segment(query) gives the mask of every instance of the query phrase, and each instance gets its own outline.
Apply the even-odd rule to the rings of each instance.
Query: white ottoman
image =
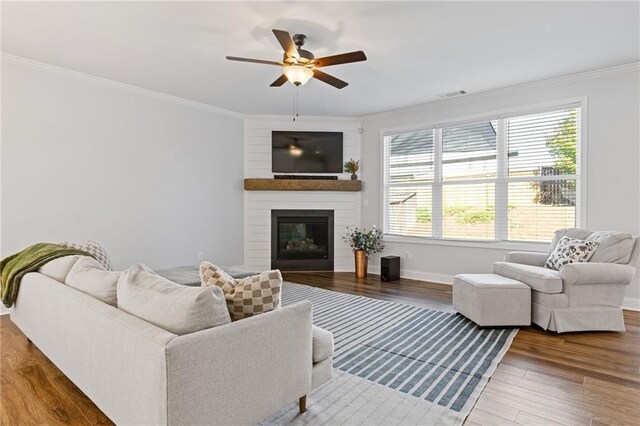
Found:
[[[531,290],[529,286],[519,281],[494,274],[461,274],[454,277],[453,292],[453,307],[457,311],[481,326],[523,326],[531,324]]]

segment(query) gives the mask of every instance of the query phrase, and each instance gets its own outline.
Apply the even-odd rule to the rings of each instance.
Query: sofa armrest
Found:
[[[168,424],[254,424],[286,405],[307,394],[311,386],[312,352],[312,306],[310,302],[305,301],[276,310],[217,327],[176,338],[166,346],[167,368]]]
[[[534,266],[544,266],[546,261],[548,257],[548,253],[514,251],[516,252],[509,252],[505,257],[505,262],[509,262],[529,265]]]
[[[607,284],[622,284],[626,285],[630,283],[635,272],[635,268],[629,265],[609,263],[575,263],[564,265],[560,270],[560,277],[565,285],[584,285]]]

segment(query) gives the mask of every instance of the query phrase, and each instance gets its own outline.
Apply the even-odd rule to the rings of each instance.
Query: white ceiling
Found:
[[[19,56],[244,113],[267,114],[290,114],[293,106],[293,86],[288,84],[280,88],[268,87],[281,73],[279,67],[226,61],[224,56],[231,55],[280,61],[282,52],[270,29],[277,28],[308,35],[306,46],[316,57],[364,49],[369,61],[324,68],[327,72],[351,84],[340,91],[315,79],[300,89],[300,114],[305,115],[358,116],[437,100],[436,94],[463,89],[470,93],[589,70],[640,61],[639,2],[327,2],[188,2],[43,2],[2,2],[2,51]]]

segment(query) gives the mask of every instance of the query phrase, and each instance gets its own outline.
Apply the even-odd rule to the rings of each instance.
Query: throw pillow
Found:
[[[103,265],[95,259],[87,256],[79,256],[79,258],[72,267],[64,281],[66,285],[89,295],[99,300],[112,306],[117,306],[117,284],[122,272],[116,271],[107,271]]]
[[[200,266],[201,285],[205,287],[213,286],[218,287],[224,292],[227,306],[233,320],[238,320],[273,310],[278,309],[280,305],[282,278],[280,271],[276,270],[267,271],[256,275],[240,279],[235,279],[219,268],[209,262],[202,262]]]
[[[566,228],[555,231],[554,236],[550,245],[548,253],[551,254],[555,249],[558,243],[562,237],[566,236],[570,238],[582,240],[586,240],[587,238],[592,232],[588,230],[580,228]]]
[[[117,300],[119,309],[144,320],[177,335],[183,335],[226,324],[231,322],[222,290],[216,287],[193,287],[176,284],[158,275],[144,265],[140,264],[133,266],[122,274],[117,284]]]
[[[571,263],[588,262],[594,253],[598,246],[598,243],[593,241],[586,241],[563,236],[558,242],[555,248],[548,258],[545,264],[545,267],[556,270],[558,270],[563,266]]]
[[[209,262],[205,261],[200,264],[199,272],[202,286],[216,286],[222,289],[224,294],[232,293],[237,283],[236,280],[219,267]]]
[[[88,240],[85,244],[81,244],[70,242],[62,242],[58,244],[64,247],[76,249],[84,251],[90,254],[99,262],[109,271],[112,270],[110,259],[105,249],[97,242],[92,240]]]

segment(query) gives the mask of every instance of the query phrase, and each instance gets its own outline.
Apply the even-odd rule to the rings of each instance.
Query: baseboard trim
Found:
[[[640,311],[640,298],[636,298],[626,297],[625,298],[622,305],[623,309],[635,311]]]
[[[419,280],[442,284],[453,285],[453,275],[434,273],[421,271],[401,269],[401,277],[403,278]],[[379,273],[380,269],[380,265],[369,264],[369,271],[373,273]]]

